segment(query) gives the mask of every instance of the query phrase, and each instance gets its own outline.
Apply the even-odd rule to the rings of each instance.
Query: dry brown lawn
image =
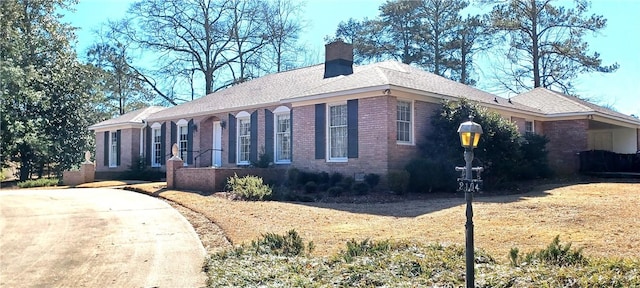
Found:
[[[140,189],[179,203],[202,214],[219,226],[233,245],[248,243],[269,232],[282,234],[293,228],[307,241],[313,241],[316,247],[315,254],[327,255],[343,248],[348,239],[360,240],[368,238],[379,240],[390,239],[419,241],[425,243],[464,244],[465,202],[463,198],[440,198],[384,203],[351,204],[347,203],[305,203],[232,201],[220,196],[205,196],[195,193],[168,190],[164,190],[156,184],[133,185]],[[576,247],[582,247],[586,255],[613,257],[638,257],[640,253],[640,183],[591,183],[560,186],[541,186],[526,194],[502,196],[481,196],[474,199],[475,244],[476,249],[484,249],[500,261],[507,261],[508,251],[514,246],[524,252],[545,247],[557,234],[563,243],[570,242]]]

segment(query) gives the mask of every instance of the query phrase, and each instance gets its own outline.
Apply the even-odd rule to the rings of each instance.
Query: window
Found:
[[[247,113],[246,117],[240,117],[241,113],[237,119],[238,143],[238,159],[237,164],[249,164],[251,135],[250,131],[251,125],[249,114]]]
[[[187,122],[183,120],[182,120],[178,122],[178,133],[177,138],[178,138],[176,142],[178,144],[179,152],[179,156],[184,162],[185,167],[187,163],[188,139],[188,129]]]
[[[152,163],[151,163],[153,167],[157,167],[161,166],[162,157],[163,157],[162,153],[161,132],[160,126],[158,123],[157,127],[153,127],[152,130],[152,156],[151,154]]]
[[[532,133],[534,132],[534,128],[533,123],[532,121],[525,121],[525,133]]]
[[[329,115],[328,127],[329,143],[328,148],[329,160],[346,161],[347,159],[348,138],[347,117],[347,105],[335,105],[329,107]]]
[[[291,160],[291,128],[290,115],[289,110],[275,115],[275,163],[289,163]]]
[[[117,132],[112,132],[108,135],[110,135],[109,146],[109,167],[117,167],[117,160],[118,154],[117,156],[118,150],[118,136]]]
[[[398,101],[397,104],[397,143],[404,143],[408,144],[412,143],[412,103],[404,101]]]

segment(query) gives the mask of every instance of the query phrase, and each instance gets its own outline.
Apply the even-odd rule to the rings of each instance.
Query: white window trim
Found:
[[[343,163],[348,162],[348,111],[347,102],[337,102],[333,103],[327,104],[326,115],[326,135],[325,139],[326,143],[326,162]],[[335,106],[343,106],[347,107],[347,122],[346,126],[347,130],[347,139],[346,143],[347,147],[346,148],[347,154],[345,157],[341,157],[331,158],[331,130],[330,132],[331,123],[330,113],[331,107]]]
[[[241,145],[240,136],[241,138],[240,131],[241,127],[240,122],[244,120],[248,121],[249,123],[249,127],[252,127],[251,126],[251,120],[250,116],[251,116],[248,112],[244,111],[240,112],[236,115],[236,164],[239,165],[250,165],[250,163],[249,159],[248,159],[244,161],[239,160],[241,159]],[[251,150],[251,149],[250,145],[252,136],[250,132],[250,128],[249,129],[249,155]]]
[[[532,121],[526,120],[525,121],[524,128],[524,132],[527,133],[535,133],[535,121],[531,120]],[[528,131],[526,130],[527,122],[531,123],[531,131]]]
[[[290,109],[285,106],[279,106],[273,111],[274,117],[274,146],[274,164],[290,164],[292,159],[279,160],[277,159],[278,153],[278,147],[280,146],[278,142],[278,116],[285,116],[289,117],[289,142],[293,141],[291,134],[292,128],[291,124]],[[289,157],[291,157],[291,144],[289,150]]]
[[[112,168],[116,168],[117,166],[117,146],[115,148],[115,152],[114,149],[114,144],[113,142],[115,138],[116,142],[115,145],[117,145],[117,136],[117,131],[110,131],[109,134],[109,148],[108,146],[109,152],[109,167]]]
[[[180,136],[181,136],[181,128],[185,128],[187,133],[187,136],[188,137],[188,123],[189,122],[184,119],[180,119],[180,120],[176,122],[176,133],[176,138],[174,143],[177,143],[179,150],[179,155],[180,157],[183,161],[183,166],[188,166],[187,161],[182,156],[182,152]],[[188,145],[188,138],[187,137],[185,150],[185,156],[187,155]]]
[[[401,99],[397,99],[396,108],[397,110],[398,103],[401,102],[409,103],[410,107],[409,108],[411,113],[410,118],[410,130],[409,141],[402,141],[397,139],[397,130],[396,132],[396,143],[399,145],[411,145],[409,146],[415,145],[415,120],[414,122],[415,116],[415,101],[413,100]],[[397,112],[395,121],[396,129],[397,129],[397,125],[398,121],[397,116]]]
[[[163,166],[160,163],[156,162],[157,154],[158,153],[155,148],[156,140],[155,142],[156,135],[159,134],[161,135],[162,131],[161,130],[162,127],[160,123],[154,123],[151,127],[151,146],[152,144],[151,151],[151,167],[159,167]],[[161,148],[163,143],[160,143]],[[157,130],[157,134],[156,133]]]

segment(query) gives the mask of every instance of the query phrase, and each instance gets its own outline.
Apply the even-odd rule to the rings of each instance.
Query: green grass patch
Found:
[[[31,188],[38,187],[57,186],[59,183],[59,179],[55,178],[39,178],[41,179],[32,180],[28,180],[16,183],[19,188]]]
[[[367,239],[360,241],[350,240],[343,250],[330,257],[313,257],[306,253],[283,253],[275,248],[272,253],[268,253],[269,249],[256,249],[249,246],[240,246],[209,256],[205,264],[205,270],[208,275],[207,287],[414,287],[454,287],[465,286],[465,262],[464,247],[454,245],[448,246],[398,241],[373,241]],[[514,265],[497,263],[491,256],[479,250],[475,252],[476,266],[476,287],[640,287],[640,261],[627,259],[590,259],[580,256],[578,261],[573,261],[580,250],[571,250],[569,245],[562,245],[557,238],[546,249],[529,253],[536,261]],[[263,235],[262,241],[281,243],[281,237]],[[567,254],[571,256],[570,265],[565,261]],[[302,243],[301,239],[296,238],[296,243]],[[287,236],[291,237],[291,230]]]

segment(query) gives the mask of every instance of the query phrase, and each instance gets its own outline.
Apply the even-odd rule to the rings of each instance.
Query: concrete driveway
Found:
[[[183,216],[164,202],[149,196],[123,190],[100,188],[96,189],[20,190],[0,190],[0,287],[203,287],[207,278],[201,270],[205,255],[205,251],[193,228]]]

